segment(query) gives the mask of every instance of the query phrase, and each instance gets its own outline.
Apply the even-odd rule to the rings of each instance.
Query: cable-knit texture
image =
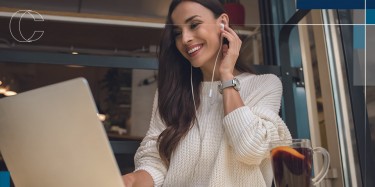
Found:
[[[165,128],[157,110],[157,93],[155,96],[152,116],[149,129],[135,156],[135,162],[136,170],[145,170],[152,176],[155,186],[180,187],[200,186],[205,187],[258,187],[271,186],[273,177],[269,155],[269,142],[274,140],[291,138],[290,132],[278,114],[280,107],[282,88],[281,81],[273,74],[259,75],[253,75],[246,72],[236,77],[240,80],[241,88],[240,93],[245,105],[224,116],[222,96],[217,89],[218,81],[214,82],[213,96],[209,98],[208,94],[211,87],[210,82],[202,82],[201,105],[198,110],[199,131],[196,124],[180,142],[173,154],[168,168],[161,162],[157,147],[157,139],[159,135]]]

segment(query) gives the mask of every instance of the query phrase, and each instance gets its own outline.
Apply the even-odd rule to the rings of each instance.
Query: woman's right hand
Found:
[[[133,187],[133,185],[135,181],[135,177],[134,175],[136,174],[130,173],[122,176],[123,178],[123,182],[124,180],[125,187]]]
[[[138,171],[124,175],[122,176],[125,186],[126,187],[153,187],[154,185],[153,179],[149,173],[143,170],[138,170]]]

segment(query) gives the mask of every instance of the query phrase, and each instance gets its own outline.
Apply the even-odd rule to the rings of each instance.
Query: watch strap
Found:
[[[224,89],[230,87],[234,87],[235,89],[235,90],[239,91],[239,87],[238,87],[239,82],[237,78],[234,78],[234,79],[222,82],[218,85],[219,91],[222,95]]]

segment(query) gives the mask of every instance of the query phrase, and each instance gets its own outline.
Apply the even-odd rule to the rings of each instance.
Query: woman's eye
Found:
[[[190,28],[193,29],[194,29],[198,26],[199,26],[200,23],[191,23]]]
[[[173,36],[176,37],[180,36],[181,35],[181,31],[173,31]]]

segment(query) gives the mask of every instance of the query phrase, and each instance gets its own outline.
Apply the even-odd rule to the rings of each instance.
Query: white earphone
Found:
[[[215,71],[218,58],[221,51],[223,42],[221,38],[220,40],[220,46],[216,56],[215,62],[212,74],[211,83],[211,87],[209,92],[209,96],[211,99],[212,95],[212,87],[214,75]],[[220,29],[223,30],[224,30],[225,25],[224,23],[220,23]]]

